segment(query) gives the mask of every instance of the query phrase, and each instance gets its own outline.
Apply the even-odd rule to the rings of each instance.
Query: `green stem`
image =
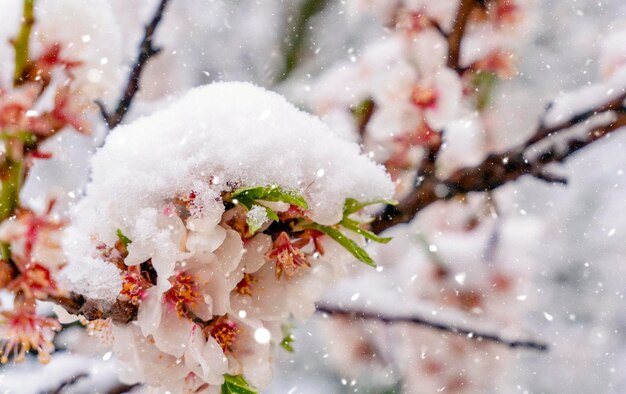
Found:
[[[23,82],[23,78],[29,62],[29,42],[31,30],[35,20],[34,17],[34,0],[24,0],[23,7],[23,15],[21,21],[20,29],[17,37],[14,42],[15,52],[14,86],[18,86]]]
[[[23,170],[23,162],[20,160],[15,160],[9,158],[6,163],[7,169],[6,176],[2,180],[0,194],[0,221],[3,221],[12,216],[18,204],[21,181]]]
[[[1,187],[0,192],[0,222],[9,218],[14,214],[19,202],[19,194],[24,175],[24,165],[22,157],[23,153],[23,146],[20,140],[10,140],[5,142],[7,154],[4,165],[4,172],[0,183]],[[10,245],[3,243],[0,246],[0,250],[2,254],[2,258],[7,262],[10,257]]]

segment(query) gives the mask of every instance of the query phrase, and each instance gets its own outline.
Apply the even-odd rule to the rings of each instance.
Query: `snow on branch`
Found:
[[[461,56],[461,44],[470,15],[472,11],[479,3],[477,0],[461,0],[454,18],[453,27],[452,31],[446,35],[448,43],[447,68],[448,67],[459,72],[462,71],[460,66]]]

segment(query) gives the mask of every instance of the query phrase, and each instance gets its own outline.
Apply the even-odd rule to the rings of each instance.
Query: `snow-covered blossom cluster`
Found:
[[[347,223],[351,201],[373,202],[391,197],[393,187],[384,169],[360,155],[357,145],[335,138],[324,123],[290,105],[278,95],[244,83],[220,83],[194,89],[167,108],[114,130],[92,160],[92,179],[85,196],[76,207],[65,240],[69,263],[62,276],[68,288],[89,297],[107,302],[126,302],[138,308],[136,322],[113,325],[114,349],[121,364],[122,380],[128,383],[145,383],[157,389],[174,391],[220,389],[225,376],[243,376],[252,386],[264,387],[270,380],[271,345],[280,344],[284,336],[282,329],[292,317],[300,321],[314,313],[314,303],[344,269],[352,254],[361,252],[357,232],[343,234],[336,227]]]

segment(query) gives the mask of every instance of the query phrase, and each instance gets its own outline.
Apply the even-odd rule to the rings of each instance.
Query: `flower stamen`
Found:
[[[257,280],[253,275],[248,273],[244,273],[242,278],[235,288],[236,292],[241,295],[252,296],[252,286]]]
[[[233,351],[232,346],[237,339],[239,330],[236,323],[233,322],[228,319],[227,315],[219,317],[207,327],[208,334],[215,339],[225,353]]]
[[[191,275],[186,274],[185,272],[181,272],[169,280],[172,286],[165,294],[165,302],[174,307],[178,315],[185,318],[187,308],[195,305],[199,297],[196,285]]]
[[[305,267],[311,267],[305,255],[296,245],[292,244],[287,233],[285,232],[281,232],[273,244],[273,248],[266,254],[266,258],[275,262],[276,266],[276,278],[280,279],[284,273],[289,278],[293,277],[300,268]]]

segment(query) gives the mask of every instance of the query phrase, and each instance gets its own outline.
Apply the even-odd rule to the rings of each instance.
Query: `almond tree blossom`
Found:
[[[242,376],[255,388],[269,384],[271,346],[281,342],[280,328],[292,316],[302,320],[314,313],[314,303],[341,272],[341,260],[352,254],[364,253],[357,243],[335,228],[348,218],[346,201],[378,201],[389,197],[393,187],[384,171],[359,154],[357,146],[333,137],[324,123],[296,109],[279,96],[248,84],[222,83],[194,89],[167,108],[114,130],[92,160],[92,179],[85,196],[76,207],[65,238],[68,263],[61,277],[66,288],[105,303],[125,303],[137,308],[136,321],[122,325],[113,319],[114,346],[122,370],[139,371],[150,369],[150,373],[122,374],[124,383],[145,383],[157,390],[207,390],[223,385],[225,376]],[[153,352],[159,364],[146,366],[146,358],[133,356],[138,352]],[[327,238],[347,246],[347,250],[320,247]],[[136,154],[139,148],[152,153],[157,161]],[[175,375],[163,381],[166,371],[175,370]],[[282,156],[272,159],[270,152],[281,151]],[[176,135],[183,143],[168,144]],[[240,114],[243,107],[247,116],[233,116],[233,110]],[[293,171],[281,171],[287,163]],[[134,172],[132,178],[118,175]],[[258,208],[265,212],[259,219]],[[237,143],[237,150],[227,148]]]
[[[245,7],[218,0],[209,3],[156,0],[138,4],[117,1],[7,0],[0,21],[0,132],[2,139],[0,178],[0,362],[5,364],[0,383],[7,392],[111,392],[232,393],[326,391],[312,363],[317,355],[328,361],[344,391],[428,393],[513,390],[512,371],[526,350],[545,352],[557,343],[527,328],[528,317],[547,302],[534,281],[548,274],[540,251],[555,228],[548,220],[521,208],[517,189],[503,187],[526,175],[551,184],[568,183],[553,167],[626,126],[626,74],[621,25],[615,21],[602,41],[598,82],[556,96],[533,126],[515,128],[533,131],[508,143],[501,109],[515,102],[497,87],[520,76],[517,70],[540,18],[540,3],[530,0],[423,0],[271,1]],[[82,156],[84,190],[64,190],[42,167],[67,153]],[[275,363],[286,355],[308,359],[295,387],[272,386]],[[334,19],[342,24],[331,31],[332,41],[358,44],[339,60],[315,24]],[[247,82],[221,82],[234,76],[257,79],[271,91]],[[52,379],[17,382],[36,369]],[[78,165],[58,160],[56,173]],[[545,310],[540,317],[550,323],[559,317]],[[84,152],[74,144],[73,135],[81,135]],[[366,14],[370,18],[366,29],[357,22]],[[315,115],[289,104],[289,98]],[[621,291],[617,280],[606,288]],[[603,230],[610,238],[621,230]],[[46,368],[33,364],[34,355]]]

